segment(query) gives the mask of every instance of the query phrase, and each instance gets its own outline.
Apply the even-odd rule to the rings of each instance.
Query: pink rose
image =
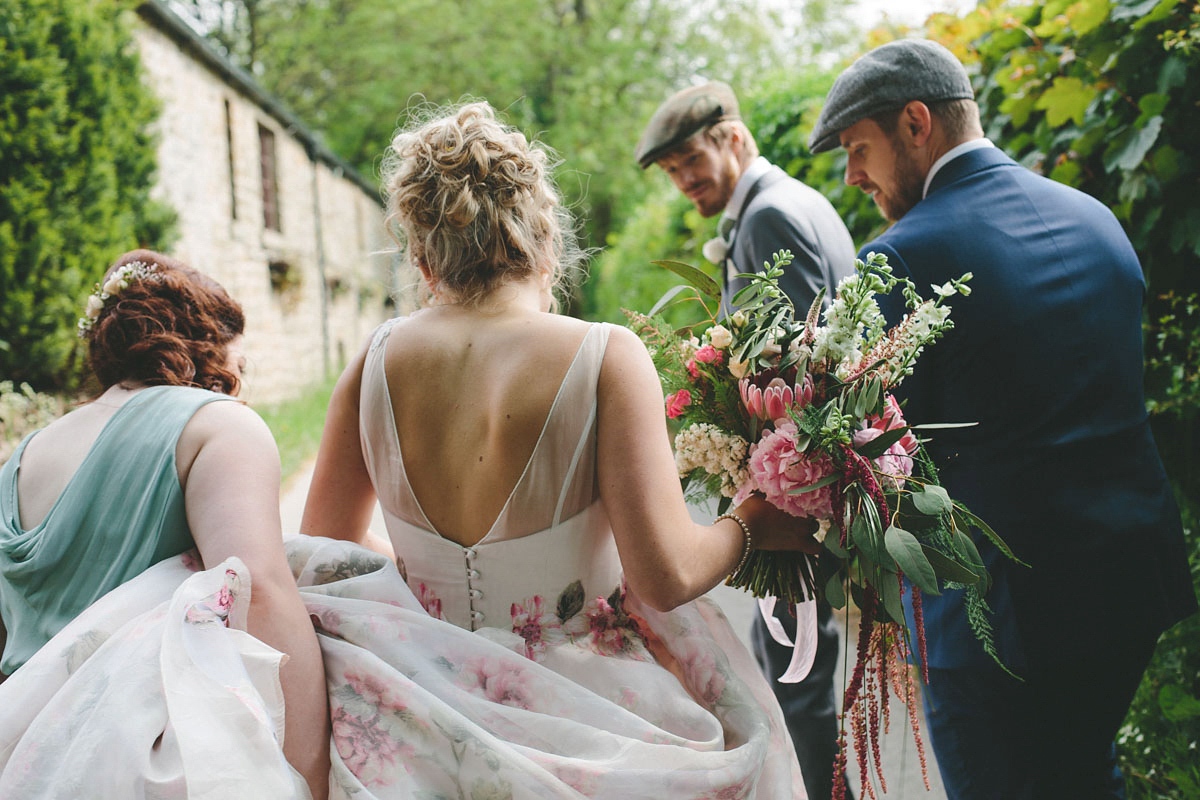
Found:
[[[699,372],[698,363],[713,364],[719,366],[723,360],[723,354],[711,344],[706,344],[696,350],[692,358],[687,362],[686,366],[693,379],[699,378]]]
[[[711,363],[720,364],[723,355],[712,344],[707,344],[697,349],[694,355],[695,359],[703,363]]]
[[[832,460],[825,454],[806,455],[796,450],[796,425],[789,421],[781,424],[773,431],[769,431],[751,447],[748,466],[754,484],[773,505],[798,517],[831,518],[833,494],[831,485],[800,494],[789,494],[790,490],[811,485],[834,472]]]
[[[679,391],[669,396],[666,401],[666,413],[669,418],[674,419],[682,415],[683,411],[692,401],[692,397],[690,391],[686,389],[680,389]]]

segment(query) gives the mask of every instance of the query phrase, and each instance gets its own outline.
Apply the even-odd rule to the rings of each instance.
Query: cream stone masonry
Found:
[[[256,405],[290,398],[335,372],[356,353],[373,327],[393,313],[390,297],[401,284],[383,225],[380,195],[375,187],[334,155],[277,101],[258,86],[249,74],[231,65],[160,0],[140,5],[134,33],[148,83],[160,100],[157,197],[178,212],[178,237],[170,253],[217,279],[243,304],[247,317],[246,350],[249,365],[245,398]],[[263,201],[273,191],[278,212],[278,230],[267,227]],[[274,161],[274,188],[264,189],[264,158]]]

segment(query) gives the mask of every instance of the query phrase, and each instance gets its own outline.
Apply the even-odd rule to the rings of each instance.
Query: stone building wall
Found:
[[[143,4],[135,34],[148,82],[160,99],[158,197],[177,210],[179,235],[170,253],[217,279],[244,307],[247,319],[246,349],[249,366],[244,397],[257,405],[289,398],[337,371],[358,350],[371,330],[392,313],[389,298],[395,282],[391,257],[380,253],[390,244],[383,229],[379,194],[333,155],[245,73],[230,66],[159,2]],[[275,160],[275,188],[264,188],[264,151]],[[273,230],[264,214],[264,202],[274,193],[279,217]]]

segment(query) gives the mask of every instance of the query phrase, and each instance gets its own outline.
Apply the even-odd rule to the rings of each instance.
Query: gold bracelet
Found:
[[[753,548],[753,541],[750,529],[747,523],[739,516],[733,513],[726,513],[717,517],[714,521],[714,525],[722,520],[727,519],[735,521],[740,527],[744,536],[744,548],[740,559],[736,567],[728,573],[731,577],[736,575],[744,568],[748,561]]]

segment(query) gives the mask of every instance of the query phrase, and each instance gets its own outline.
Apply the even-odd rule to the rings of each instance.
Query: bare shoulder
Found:
[[[278,466],[278,449],[270,429],[260,415],[243,402],[231,398],[227,400],[215,400],[200,407],[191,418],[181,433],[176,449],[177,463],[181,478],[185,478],[201,449],[215,445],[256,465],[273,461]]]
[[[652,369],[652,363],[648,352],[642,340],[630,329],[617,325],[611,325],[604,360],[604,371],[610,374],[638,370]]]
[[[228,400],[215,400],[200,407],[185,427],[185,433],[191,431],[213,436],[231,436],[269,439],[273,448],[274,441],[269,429],[262,417],[248,405],[238,400],[232,398]]]

